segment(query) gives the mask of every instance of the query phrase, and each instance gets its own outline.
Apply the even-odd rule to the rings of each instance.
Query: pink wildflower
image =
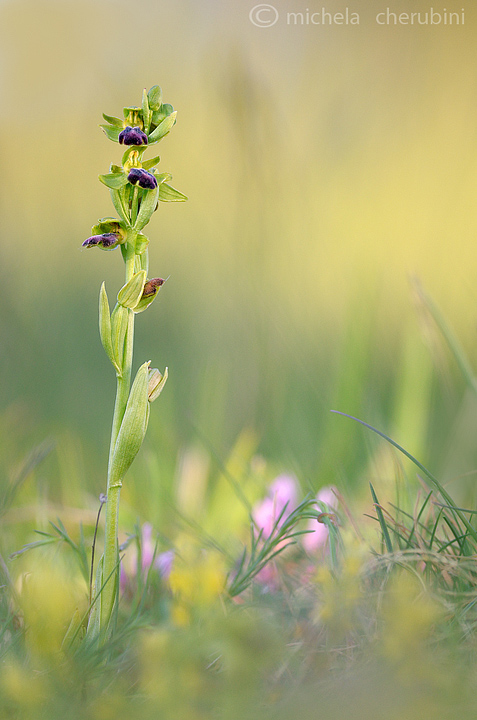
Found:
[[[270,537],[274,526],[281,514],[282,514],[279,524],[281,526],[290,513],[294,510],[297,504],[297,481],[293,476],[285,475],[279,475],[269,487],[267,495],[262,501],[257,504],[252,512],[252,516],[257,528],[257,532],[262,531],[262,539],[266,539]]]
[[[257,503],[252,512],[252,517],[256,526],[257,536],[262,530],[261,542],[269,538],[277,521],[279,526],[283,525],[286,519],[297,505],[298,485],[296,478],[288,475],[280,475],[269,486],[267,495],[261,502]],[[279,576],[275,562],[268,562],[256,576],[256,580],[268,591],[276,591],[279,585]],[[277,549],[287,543],[286,542],[277,544]]]
[[[308,523],[307,530],[314,531],[303,534],[303,546],[307,552],[312,553],[316,552],[320,548],[324,546],[328,538],[329,532],[328,527],[324,524],[315,519],[310,519]],[[333,491],[333,487],[329,486],[321,489],[316,497],[318,505],[318,510],[333,513],[337,505],[337,498]]]
[[[141,532],[141,570],[144,577],[146,577],[151,568],[158,571],[160,577],[167,581],[171,571],[174,558],[174,551],[166,551],[155,556],[156,547],[156,543],[153,539],[153,526],[149,523],[144,523]],[[129,585],[133,585],[137,572],[137,547],[134,543],[133,546],[129,549],[125,559],[121,564],[120,571],[120,589],[123,594]]]

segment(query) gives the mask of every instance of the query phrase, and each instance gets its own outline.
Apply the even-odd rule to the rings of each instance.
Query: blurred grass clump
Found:
[[[371,2],[358,28],[255,28],[241,7],[147,2],[148,23],[126,3],[9,0],[0,3],[1,137],[0,252],[0,586],[0,715],[11,719],[99,718],[292,718],[323,718],[475,718],[475,489],[477,406],[475,377],[476,175],[474,7],[466,8],[466,26],[433,28],[375,27],[371,14],[382,6]],[[105,252],[92,267],[78,249],[90,230],[84,219],[104,214],[105,191],[93,179],[113,160],[99,130],[99,108],[110,112],[158,80],[174,94],[180,130],[164,149],[190,202],[183,208],[163,207],[151,225],[151,261],[169,283],[139,330],[137,356],[152,352],[158,367],[169,366],[170,375],[159,413],[151,413],[149,437],[123,489],[120,631],[104,649],[84,644],[81,628],[89,604],[88,567],[99,493],[103,492],[113,385],[96,330],[97,286],[116,278],[117,268]],[[302,535],[236,589],[268,538],[249,527],[274,478],[285,472],[298,478],[302,500],[333,484],[338,504],[321,516],[329,540],[313,555]],[[408,459],[357,425],[328,413],[331,408],[365,419],[397,441],[436,475],[452,502]],[[417,275],[449,320],[452,334],[418,282]],[[307,530],[305,510],[290,532]],[[141,53],[131,49],[140,36]]]

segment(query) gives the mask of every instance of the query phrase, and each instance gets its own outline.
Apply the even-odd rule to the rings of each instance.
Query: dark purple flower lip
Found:
[[[113,249],[119,244],[120,236],[116,233],[104,233],[106,234],[94,235],[87,239],[82,243],[82,247],[90,248],[93,247],[99,247],[106,250]]]
[[[157,188],[157,181],[155,177],[150,173],[140,168],[132,168],[128,175],[128,180],[131,184],[135,185],[136,183],[141,187],[145,189],[153,189]]]
[[[134,145],[139,146],[148,144],[148,139],[146,134],[138,127],[126,126],[123,131],[119,135],[118,140],[120,144],[130,145]]]

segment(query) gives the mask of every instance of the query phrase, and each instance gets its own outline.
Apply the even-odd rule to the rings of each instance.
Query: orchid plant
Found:
[[[172,175],[158,172],[159,155],[146,160],[143,155],[149,146],[157,143],[169,133],[176,121],[176,112],[171,105],[162,102],[162,89],[156,85],[143,94],[141,107],[124,107],[124,119],[103,114],[106,124],[101,126],[107,137],[125,148],[120,165],[112,164],[109,173],[99,176],[100,181],[110,190],[111,199],[118,216],[102,218],[92,229],[92,235],[83,243],[83,247],[109,251],[119,247],[125,264],[125,281],[117,295],[117,301],[111,313],[104,281],[101,287],[99,303],[99,328],[102,345],[116,372],[117,386],[108,463],[104,552],[98,564],[86,636],[102,639],[107,638],[113,629],[117,612],[119,584],[118,515],[122,482],[141,446],[147,429],[150,403],[160,395],[167,378],[167,369],[162,373],[147,361],[140,366],[132,383],[135,316],[148,308],[165,282],[163,278],[148,278],[148,239],[143,231],[161,202],[184,201],[187,197],[168,183]]]

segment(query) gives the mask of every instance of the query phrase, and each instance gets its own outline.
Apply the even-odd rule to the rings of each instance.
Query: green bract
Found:
[[[101,341],[105,352],[115,368],[117,375],[121,375],[121,369],[116,356],[113,350],[112,338],[111,321],[109,304],[105,287],[105,283],[103,281],[100,292],[99,313],[99,324]]]
[[[168,368],[166,367],[163,375],[155,368],[149,370],[148,389],[148,396],[149,402],[152,402],[158,398],[162,391],[167,380],[168,374]]]
[[[141,270],[132,277],[119,291],[117,299],[119,304],[126,308],[134,309],[138,303],[143,293],[144,286],[146,279],[146,274],[144,270]]]
[[[114,448],[110,471],[110,487],[120,485],[127,471],[131,465],[141,446],[146,432],[149,413],[148,394],[149,360],[139,368],[130,393],[123,418]]]
[[[150,109],[154,112],[159,110],[161,106],[162,102],[162,92],[161,88],[157,85],[155,85],[148,91],[147,95]]]

